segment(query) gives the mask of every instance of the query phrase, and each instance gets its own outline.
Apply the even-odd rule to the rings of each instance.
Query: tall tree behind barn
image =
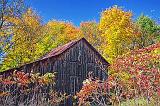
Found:
[[[56,87],[57,91],[69,94],[74,95],[81,89],[83,80],[85,80],[87,77],[89,72],[92,72],[94,77],[101,79],[99,80],[103,80],[107,79],[108,75],[108,71],[107,68],[109,64],[96,50],[93,46],[91,46],[85,38],[82,38],[82,39],[75,41],[70,42],[64,45],[54,49],[49,53],[44,56],[40,59],[32,63],[26,64],[16,69],[17,70],[21,71],[22,70],[26,72],[32,72],[30,71],[39,72],[42,74],[44,74],[48,72],[57,72],[56,85]],[[11,74],[15,69],[11,69],[4,72],[2,72],[6,74],[4,75]],[[66,104],[71,105],[70,103],[68,104],[68,103]]]

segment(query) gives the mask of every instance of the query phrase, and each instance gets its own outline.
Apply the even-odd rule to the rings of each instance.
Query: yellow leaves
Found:
[[[104,29],[107,30],[108,28],[114,26],[112,25],[121,27],[123,26],[126,26],[130,21],[132,14],[131,12],[126,12],[122,10],[122,9],[115,6],[113,7],[108,9],[102,12],[101,17],[102,17],[100,21],[100,30],[104,31]]]
[[[118,56],[119,55],[121,55],[127,51],[128,51],[129,45],[131,44],[132,40],[132,39],[135,35],[135,31],[133,25],[134,27],[131,17],[132,19],[132,14],[129,10],[129,12],[124,11],[120,8],[116,7],[118,6],[113,6],[113,7],[106,10],[102,12],[102,13],[99,26],[99,29],[102,33],[102,37],[107,41],[103,44],[106,45],[104,49],[105,52],[103,54],[109,58],[111,58],[108,60],[111,60]]]
[[[40,42],[37,43],[36,50],[36,54],[39,54],[39,56],[43,56],[44,54],[48,52],[54,48],[56,48],[58,46],[62,45],[71,41],[71,40],[75,40],[81,38],[81,34],[82,36],[80,29],[74,26],[72,23],[60,21],[52,20],[54,21],[49,21],[43,28],[44,31],[43,32],[44,35],[41,38]]]
[[[88,41],[89,41],[90,45],[91,43],[93,47],[94,46],[101,54],[103,54],[104,59],[105,58],[107,57],[104,53],[105,53],[105,49],[103,48],[106,48],[106,45],[103,45],[106,43],[106,39],[102,34],[100,30],[99,32],[99,24],[94,21],[91,21],[87,22],[82,22],[80,25],[80,29],[84,38]]]
[[[5,45],[4,49],[5,48],[8,48],[6,52],[6,57],[3,62],[4,66],[3,64],[2,69],[4,70],[8,68],[11,68],[16,67],[25,63],[27,63],[33,61],[38,58],[40,54],[37,51],[37,42],[38,42],[43,38],[44,26],[41,24],[39,16],[34,12],[33,13],[32,9],[28,9],[25,13],[23,13],[21,18],[15,17],[7,17],[7,21],[13,24],[13,26],[9,28],[9,31],[8,30],[5,32],[10,32],[11,33],[7,35],[10,36],[11,36],[10,39],[9,44]]]
[[[21,19],[17,17],[5,17],[7,22],[17,25],[21,23]]]
[[[77,39],[81,37],[81,34],[79,28],[73,26],[73,24],[64,22],[62,21],[53,21],[55,20],[48,22],[46,26],[48,30],[47,30],[48,32],[46,34],[46,38],[45,36],[46,41],[45,41],[46,43],[49,42],[53,43],[50,45],[54,45],[55,44],[57,46],[61,44],[63,44],[69,42],[69,41]]]
[[[160,55],[160,48],[156,49],[153,51],[153,53],[158,54]]]
[[[27,13],[23,14],[23,17],[22,15],[24,23],[28,25],[29,26],[34,26],[32,25],[39,27],[36,25],[40,25],[40,18],[30,7],[26,12]]]
[[[38,75],[38,82],[43,85],[53,84],[52,83],[54,84],[55,77],[55,73],[47,73],[45,74],[44,75],[40,77]],[[34,77],[35,77],[35,76],[34,75]]]

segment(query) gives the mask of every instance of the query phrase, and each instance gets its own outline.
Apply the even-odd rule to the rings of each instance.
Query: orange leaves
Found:
[[[33,74],[29,75],[29,73],[25,73],[22,71],[14,71],[13,75],[6,78],[2,78],[2,82],[1,83],[5,85],[19,84],[17,85],[21,86],[25,86],[27,87],[31,82],[33,83],[37,83],[43,85],[47,85],[52,83],[52,84],[54,83],[54,79],[55,77],[54,73],[47,73],[41,76],[38,74]]]
[[[30,75],[23,73],[25,72],[18,72],[15,74],[15,78],[18,84],[20,84],[22,86],[26,86],[30,83],[29,76]]]
[[[13,75],[14,76],[10,76],[2,80],[2,84],[7,85],[17,84],[21,86],[27,86],[30,82],[28,75],[28,74],[23,73],[25,72],[21,72],[17,71],[18,72],[15,71]]]
[[[157,49],[160,49],[160,43],[155,43],[157,44],[153,44],[147,47],[140,49],[132,51],[131,52],[132,54],[136,54],[139,53],[140,54],[145,52],[149,52],[153,51]]]
[[[53,86],[55,80],[54,76],[55,77],[54,73],[47,73],[43,75],[38,74],[40,73],[36,73],[30,72],[32,73],[26,73],[21,70],[22,71],[15,71],[9,76],[7,76],[3,75],[2,77],[0,76],[1,79],[0,84],[1,85],[0,96],[2,103],[3,104],[7,106],[9,102],[7,101],[13,101],[13,103],[9,105],[15,104],[15,99],[16,100],[20,97],[21,99],[20,101],[16,102],[18,106],[19,105],[22,104],[22,103],[39,101],[39,99],[42,106],[44,101],[46,103],[45,99],[47,94],[49,98],[50,99],[46,102],[50,102],[53,103],[50,101],[54,98],[52,97],[55,96],[54,99],[59,100],[54,103],[60,102],[63,100],[61,96],[57,95],[57,96],[50,94],[51,91],[54,91]],[[40,95],[37,100],[37,97],[35,97],[35,93],[36,95]],[[51,103],[47,103],[49,104]],[[34,95],[31,95],[32,94]],[[28,97],[29,96],[31,97]]]
[[[13,81],[10,79],[4,79],[2,82],[2,84],[7,85],[11,85],[15,83],[15,81]]]
[[[95,99],[97,97],[104,96],[107,91],[108,87],[108,82],[101,82],[100,80],[96,80],[86,79],[84,85],[83,84],[81,91],[80,89],[80,93],[79,91],[76,96],[77,96],[79,100],[79,104],[83,104],[90,99]]]
[[[44,85],[46,85],[54,83],[55,75],[52,73],[47,73],[42,76],[38,78],[38,83]]]
[[[88,98],[90,97],[88,96],[91,96],[93,92],[97,92],[99,85],[98,87],[98,82],[94,81],[90,81],[90,82],[84,85],[83,86],[79,93],[77,93],[77,95],[79,99],[81,102],[82,103]]]
[[[65,26],[66,32],[65,30],[64,35],[67,35],[65,36],[71,40],[69,41],[74,40],[78,38],[80,38],[80,32],[79,28],[74,27],[72,24],[65,24]]]
[[[72,40],[76,40],[74,39],[80,38],[81,34],[79,28],[78,28],[72,25],[74,24],[66,22],[60,21],[50,21],[49,23],[48,21],[47,27],[48,25],[48,30],[49,30],[48,34],[51,35],[56,39],[61,39],[61,41],[65,40],[63,41],[65,41],[65,43],[70,41]],[[63,43],[64,43],[64,42],[60,42]]]
[[[9,95],[11,94],[8,92],[0,92],[0,97],[10,96]]]

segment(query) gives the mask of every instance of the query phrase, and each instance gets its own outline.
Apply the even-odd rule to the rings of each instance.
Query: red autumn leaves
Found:
[[[1,83],[5,85],[11,85],[17,83],[19,85],[25,86],[30,83],[29,75],[27,72],[27,74],[23,72],[17,71],[18,72],[15,71],[12,76],[8,76],[7,78],[3,78]]]
[[[31,72],[30,74],[28,73],[26,73],[22,71],[14,71],[13,74],[7,77],[2,77],[1,75],[0,79],[0,83],[2,86],[1,90],[3,87],[4,89],[4,91],[0,92],[0,96],[4,96],[9,93],[12,93],[5,90],[8,90],[4,88],[9,87],[11,87],[13,85],[17,85],[17,87],[19,87],[24,90],[26,89],[24,88],[28,89],[29,85],[30,83],[31,85],[31,83],[35,85],[40,86],[51,84],[54,84],[54,80],[55,76],[54,73],[47,73],[43,75],[40,75],[40,73],[35,73]]]
[[[131,51],[131,52],[124,55],[120,56],[111,64],[110,69],[110,74],[108,80],[102,83],[100,83],[96,81],[92,81],[88,84],[83,86],[82,89],[77,95],[79,98],[79,102],[82,102],[88,99],[89,95],[93,97],[93,95],[96,91],[100,91],[100,88],[104,90],[101,91],[107,91],[103,89],[108,89],[108,94],[111,94],[110,99],[110,101],[113,96],[119,101],[123,98],[128,98],[130,99],[136,97],[134,96],[139,97],[150,98],[153,96],[159,97],[160,95],[160,54],[156,52],[156,51],[160,50],[160,43],[158,43],[142,49]]]
[[[127,85],[125,86],[130,86],[134,87],[137,91],[143,93],[147,92],[151,92],[153,94],[157,92],[157,88],[159,88],[160,86],[160,54],[154,52],[154,51],[159,49],[160,47],[160,43],[159,43],[152,45],[143,49],[141,49],[133,51],[132,52],[125,55],[121,56],[115,60],[111,66],[112,69],[116,71],[116,73],[120,73],[124,72],[129,76],[129,80],[127,80],[132,82],[129,84],[133,84],[131,85]],[[113,77],[115,77],[114,75]]]

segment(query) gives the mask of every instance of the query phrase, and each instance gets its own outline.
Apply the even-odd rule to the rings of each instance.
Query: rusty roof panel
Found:
[[[72,41],[66,44],[53,49],[54,50],[50,50],[52,51],[43,56],[40,60],[42,60],[48,58],[57,56],[61,54],[65,51],[71,47],[80,40],[74,40],[76,41]]]

